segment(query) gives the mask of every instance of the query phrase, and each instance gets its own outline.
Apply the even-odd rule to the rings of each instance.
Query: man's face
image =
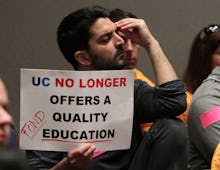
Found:
[[[12,122],[12,118],[7,111],[8,99],[8,95],[5,87],[2,81],[0,79],[0,148],[3,147],[7,146],[9,140],[10,132],[10,125]]]
[[[0,80],[0,106],[1,106],[6,109],[7,109],[8,103],[9,103],[7,91],[5,86],[1,79]]]
[[[140,46],[131,40],[132,39],[127,38],[125,34],[119,31],[118,30],[118,34],[122,37],[125,42],[125,45],[124,43],[123,47],[126,52],[127,56],[127,63],[123,69],[134,69],[136,67],[138,60],[139,48]]]
[[[90,47],[89,54],[92,60],[92,64],[95,70],[113,70],[122,69],[126,64],[127,58],[126,60],[126,55],[127,55],[123,48],[124,43],[125,43],[123,39],[116,33],[116,26],[110,19],[106,18],[99,18],[94,24],[91,28],[90,30],[91,36],[89,43]]]
[[[1,106],[0,107],[0,148],[3,148],[7,146],[9,141],[10,135],[10,125],[12,121],[12,118],[11,117],[5,109]]]

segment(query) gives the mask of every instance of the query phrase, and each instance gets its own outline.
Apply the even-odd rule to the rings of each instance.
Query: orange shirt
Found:
[[[190,92],[186,91],[186,92],[187,108],[184,113],[183,113],[180,115],[176,117],[180,119],[186,124],[187,124],[187,120],[189,107],[192,97],[192,94]],[[135,73],[135,79],[140,79],[144,81],[149,84],[149,85],[153,87],[154,86],[156,85],[140,71],[138,69],[134,69]],[[148,131],[152,124],[153,123],[144,123],[146,124],[141,124],[141,128],[146,131]]]

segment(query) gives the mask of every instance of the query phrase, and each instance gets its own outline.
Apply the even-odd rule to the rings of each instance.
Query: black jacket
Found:
[[[185,87],[183,82],[179,80],[175,80],[170,82],[165,83],[155,87],[151,87],[142,80],[135,80],[134,87],[134,111],[133,128],[132,135],[131,148],[127,150],[108,151],[94,159],[89,170],[127,170],[134,154],[136,150],[142,139],[142,132],[140,126],[141,123],[148,122],[153,122],[158,119],[163,118],[175,117],[181,114],[185,111],[186,107],[186,102]],[[48,169],[52,167],[66,156],[66,153],[62,152],[35,151],[34,151],[26,151],[27,163],[35,169],[39,170]]]

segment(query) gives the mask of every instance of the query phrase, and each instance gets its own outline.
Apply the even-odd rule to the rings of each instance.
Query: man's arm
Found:
[[[67,155],[63,152],[59,152],[39,151],[27,151],[26,154],[27,159],[26,160],[27,165],[30,166],[30,169],[37,170],[49,170],[47,169],[54,170],[74,170],[72,169],[82,170],[86,169],[93,157],[93,153],[96,148],[93,144],[86,144],[76,149],[74,149],[68,152]]]
[[[186,103],[185,88],[184,83],[180,80],[169,81],[169,82],[160,85],[155,87],[151,87],[149,86],[144,82],[140,80],[135,80],[135,108],[134,106],[135,111],[139,116],[140,123],[153,122],[158,119],[160,118],[171,117],[175,117],[181,114],[186,108]]]
[[[145,48],[149,55],[153,66],[157,82],[157,84],[162,84],[166,82],[178,79],[178,78],[172,66],[161,48],[159,43],[153,36],[147,26],[144,20],[140,19],[132,18],[127,18],[121,20],[117,22],[116,23],[117,28],[133,41],[138,44]]]

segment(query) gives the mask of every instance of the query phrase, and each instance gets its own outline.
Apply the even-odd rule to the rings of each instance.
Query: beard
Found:
[[[119,70],[123,69],[126,65],[127,63],[126,56],[125,52],[121,50],[117,50],[113,57],[109,58],[104,57],[96,54],[91,54],[90,52],[90,56],[92,60],[92,64],[95,69],[98,70]]]

